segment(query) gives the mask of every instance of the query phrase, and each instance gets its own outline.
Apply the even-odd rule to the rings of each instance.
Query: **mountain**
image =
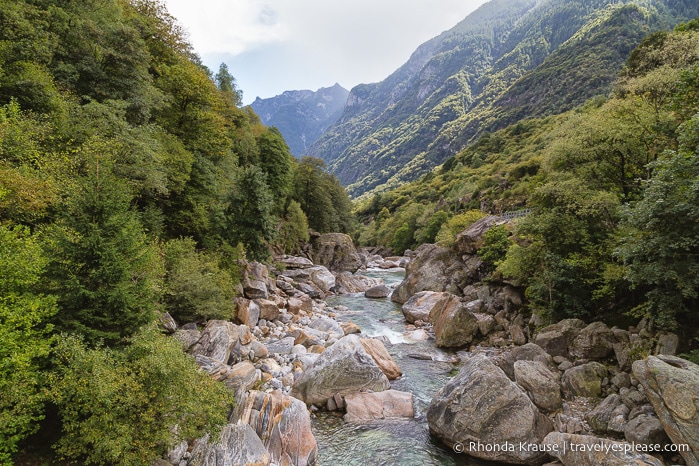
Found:
[[[350,92],[337,83],[333,86],[328,88],[322,88],[314,92],[309,90],[286,91],[282,94],[268,99],[258,98],[250,105],[265,125],[276,127],[282,134],[294,156],[299,157],[305,153],[307,148],[312,144],[333,124],[338,120],[341,115]]]
[[[580,105],[593,96],[608,93],[630,51],[652,30],[669,29],[677,22],[699,16],[699,3],[693,0],[494,0],[483,5],[454,27],[420,46],[406,63],[382,82],[357,86],[351,90],[342,117],[306,153],[324,160],[354,197],[391,188],[418,177],[457,153],[486,131],[493,131],[525,118],[560,113]]]

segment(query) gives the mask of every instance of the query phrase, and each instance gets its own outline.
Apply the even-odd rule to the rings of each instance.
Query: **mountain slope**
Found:
[[[290,149],[292,155],[299,157],[305,153],[306,149],[318,139],[328,127],[335,123],[342,114],[349,92],[337,83],[333,86],[328,88],[322,88],[314,92],[309,90],[287,91],[280,95],[266,99],[257,98],[251,105],[254,111],[258,114],[265,125],[276,127],[282,134]]]
[[[485,130],[497,129],[522,118],[558,113],[579,105],[591,96],[607,93],[630,50],[652,29],[668,28],[679,20],[699,16],[699,5],[689,0],[494,0],[482,6],[455,27],[420,46],[406,64],[381,83],[356,86],[351,92],[342,117],[306,153],[324,159],[353,196],[393,187],[417,177],[459,151]]]

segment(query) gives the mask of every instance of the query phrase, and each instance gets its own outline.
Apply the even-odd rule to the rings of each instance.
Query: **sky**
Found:
[[[419,45],[453,27],[486,0],[302,0],[164,0],[168,10],[188,32],[190,41],[205,64],[215,73],[224,61],[243,92],[243,102],[249,105],[256,97],[269,98],[288,90],[317,89],[338,83],[349,90],[357,84],[382,81],[405,62]]]

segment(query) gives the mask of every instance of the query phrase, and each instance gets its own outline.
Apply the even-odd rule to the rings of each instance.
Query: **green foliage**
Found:
[[[334,231],[348,233],[354,228],[354,218],[351,212],[351,204],[345,191],[336,178],[324,171],[325,165],[321,160],[310,157],[304,157],[297,166],[295,171],[293,199],[298,202],[306,215],[310,228],[322,233]]]
[[[456,215],[443,224],[435,238],[436,244],[437,244],[443,247],[453,247],[456,236],[478,220],[486,215],[481,212],[475,210],[471,210],[460,214]]]
[[[253,165],[238,170],[235,181],[235,187],[228,196],[228,206],[226,210],[227,224],[227,232],[224,233],[231,244],[242,243],[245,247],[248,257],[254,260],[266,260],[270,255],[269,248],[267,243],[275,237],[276,231],[272,215],[273,203],[273,196],[267,184],[267,176],[261,169]]]
[[[267,174],[267,182],[273,197],[272,201],[275,207],[275,211],[279,212],[283,210],[286,199],[291,193],[293,178],[293,165],[294,161],[284,140],[281,134],[277,129],[272,127],[268,129],[256,138],[259,150],[260,168]]]
[[[217,258],[213,257],[203,251],[197,251],[195,242],[190,238],[170,240],[163,245],[166,272],[163,290],[163,301],[167,310],[178,323],[201,322],[211,319],[233,320],[235,313],[235,307],[233,302],[235,285],[230,274],[226,271],[219,268]]]
[[[225,425],[228,412],[233,403],[232,392],[199,370],[194,360],[183,353],[177,340],[160,335],[155,326],[146,326],[131,338],[129,345],[121,351],[98,347],[90,350],[80,338],[63,336],[54,350],[56,370],[51,375],[48,390],[49,399],[57,405],[61,419],[63,434],[55,448],[62,457],[86,464],[119,465],[136,465],[149,464],[166,453],[168,449],[183,439],[193,438],[218,431]]]
[[[0,276],[0,464],[10,464],[10,455],[16,451],[19,442],[37,429],[37,422],[43,418],[44,397],[41,391],[40,361],[48,355],[53,338],[51,334],[52,327],[46,323],[56,311],[56,301],[54,297],[37,293],[36,288],[46,263],[36,238],[29,233],[28,229],[21,227],[8,228],[0,224],[0,262],[3,270]]]
[[[637,313],[648,317],[660,327],[674,329],[678,322],[689,322],[693,317],[692,313],[699,303],[699,208],[699,114],[681,126],[681,144],[678,152],[669,152],[651,165],[653,176],[645,186],[643,197],[639,202],[625,210],[623,235],[617,252],[626,265],[628,278],[633,285],[646,290],[647,301],[636,309]]]
[[[91,344],[101,340],[113,345],[154,319],[158,299],[161,268],[155,248],[147,242],[136,214],[129,205],[130,196],[121,183],[112,176],[108,162],[95,159],[88,175],[79,181],[78,190],[65,207],[60,220],[50,229],[47,250],[50,261],[47,271],[49,290],[58,296],[60,310],[55,319],[57,330],[81,333]]]
[[[512,243],[509,239],[510,233],[505,225],[496,225],[487,230],[484,235],[484,245],[477,251],[481,259],[496,267],[502,263]]]
[[[281,224],[279,231],[278,240],[281,247],[287,253],[297,252],[299,250],[301,243],[308,242],[310,238],[308,222],[304,213],[298,201],[290,200],[285,217]]]

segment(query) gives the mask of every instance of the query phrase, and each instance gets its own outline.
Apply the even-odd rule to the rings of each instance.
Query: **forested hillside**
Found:
[[[696,311],[699,303],[699,19],[677,27],[674,32],[653,32],[630,54],[610,96],[592,98],[582,106],[561,115],[527,119],[500,130],[483,134],[476,142],[421,179],[363,201],[357,210],[364,225],[359,242],[392,247],[396,254],[432,241],[451,248],[457,234],[482,216],[530,208],[531,213],[488,232],[480,254],[488,262],[491,281],[513,283],[524,288],[532,311],[553,322],[567,316],[620,322],[628,316],[645,317],[656,327],[683,333],[687,345],[697,347]]]
[[[607,95],[627,56],[646,34],[659,29],[670,29],[681,20],[690,20],[699,14],[699,4],[689,0],[635,0],[613,1],[548,0],[540,2],[525,0],[497,0],[485,4],[452,29],[420,46],[407,63],[381,83],[356,86],[352,91],[342,118],[307,153],[324,159],[353,197],[397,187],[403,182],[415,179],[463,149],[485,131],[494,131],[523,118],[561,113],[582,104],[593,95]]]
[[[234,317],[233,301],[241,259],[263,260],[273,251],[293,250],[308,237],[308,226],[319,231],[347,231],[354,225],[349,200],[336,178],[325,173],[321,161],[309,158],[296,162],[277,129],[265,127],[250,109],[242,109],[234,78],[224,64],[214,75],[200,63],[177,23],[157,0],[109,0],[68,2],[49,0],[0,0],[0,338],[0,464],[10,464],[17,451],[52,455],[52,444],[59,457],[85,464],[149,464],[179,438],[192,438],[223,424],[232,399],[229,391],[198,371],[195,362],[183,354],[179,343],[163,336],[151,325],[164,310],[183,323]]]

